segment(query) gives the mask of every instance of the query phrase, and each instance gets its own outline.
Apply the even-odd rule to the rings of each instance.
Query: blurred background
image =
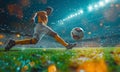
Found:
[[[120,0],[0,0],[0,47],[2,48],[7,40],[10,38],[17,40],[19,40],[27,38],[31,38],[33,33],[34,26],[35,25],[31,23],[30,20],[32,16],[36,11],[43,10],[48,6],[49,6],[53,7],[54,11],[53,12],[49,18],[48,26],[49,26],[54,30],[67,42],[76,42],[78,43],[77,47],[120,47]],[[42,48],[46,47],[48,48],[55,47],[53,48],[64,47],[58,43],[52,38],[48,36],[45,36],[40,42],[35,45],[28,45],[16,46],[19,47],[33,47]],[[73,40],[71,37],[70,31],[75,27],[79,27],[83,28],[84,32],[84,37],[82,40],[78,41]]]

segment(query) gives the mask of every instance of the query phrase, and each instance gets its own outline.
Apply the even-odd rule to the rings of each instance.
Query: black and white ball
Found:
[[[80,27],[76,27],[72,29],[71,32],[71,37],[75,40],[81,40],[84,36],[84,30]]]

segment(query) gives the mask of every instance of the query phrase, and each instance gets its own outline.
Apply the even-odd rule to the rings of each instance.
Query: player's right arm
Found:
[[[34,14],[31,19],[31,22],[34,22],[35,21],[35,17],[36,17],[38,13],[37,12],[35,13]]]

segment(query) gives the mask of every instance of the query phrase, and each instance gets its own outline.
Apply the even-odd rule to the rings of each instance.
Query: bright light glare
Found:
[[[100,1],[99,4],[100,6],[104,6],[105,5],[104,2]]]
[[[83,10],[80,10],[80,13],[83,14]]]
[[[98,8],[98,5],[96,4],[93,6],[96,8]]]
[[[71,18],[72,17],[68,16],[67,19]]]
[[[79,14],[76,13],[73,15],[77,16]]]
[[[64,22],[66,19],[63,19]]]
[[[74,16],[72,15],[70,15],[70,18]]]
[[[105,4],[109,3],[114,0],[104,0],[102,1],[101,1],[93,5],[90,5],[88,8],[89,13],[90,12],[93,11],[94,8],[95,10],[101,7],[105,6]],[[83,14],[84,12],[81,8],[79,11],[75,13],[68,16],[67,18],[63,19],[63,22],[61,22],[60,20],[60,22],[62,25],[64,21],[65,21],[76,16]]]
[[[111,1],[109,0],[105,0],[105,3],[109,3]]]
[[[93,9],[92,6],[89,6],[88,9],[90,11],[94,10]]]

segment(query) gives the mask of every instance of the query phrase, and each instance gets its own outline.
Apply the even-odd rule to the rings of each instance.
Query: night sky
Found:
[[[33,34],[34,24],[30,23],[30,19],[35,12],[40,10],[44,10],[47,6],[49,6],[53,7],[54,11],[53,12],[49,18],[48,26],[49,26],[59,34],[65,41],[70,42],[77,42],[70,37],[70,31],[75,27],[79,27],[83,28],[84,32],[84,36],[83,40],[79,41],[76,41],[80,44],[78,45],[84,47],[87,43],[88,47],[91,44],[98,43],[94,45],[97,46],[120,46],[120,0],[11,0],[0,0],[0,44],[1,46],[5,44],[1,42],[5,42],[7,39],[12,38],[16,40],[18,40],[31,37],[24,35],[17,36],[17,34],[28,34],[32,35]],[[54,41],[54,39],[48,36],[46,36],[36,45],[32,47],[61,47],[61,45],[60,45]],[[81,8],[83,11],[83,13],[79,15],[76,15],[68,19],[67,19],[69,16],[74,14],[77,13]],[[100,2],[101,1],[105,2],[106,1],[111,1],[100,7],[98,3]],[[92,11],[89,11],[87,7],[92,6]],[[94,7],[97,3],[98,7]],[[14,32],[15,30],[15,33],[11,33]],[[1,36],[3,35],[4,37]]]

